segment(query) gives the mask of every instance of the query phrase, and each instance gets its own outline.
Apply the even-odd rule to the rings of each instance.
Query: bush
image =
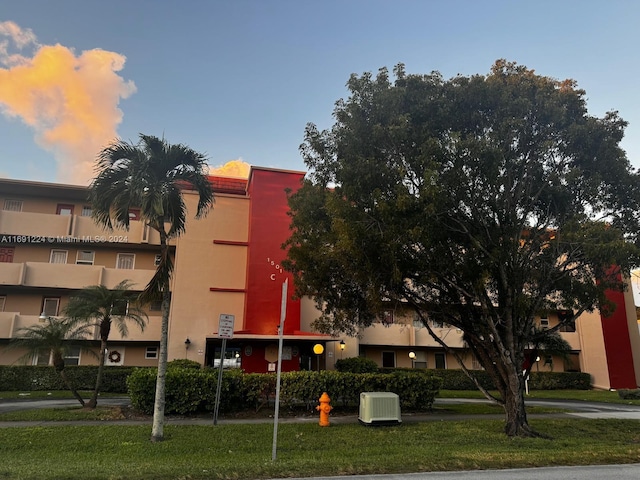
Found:
[[[628,400],[640,400],[640,389],[630,390],[632,389],[622,389],[618,391],[618,394],[621,399]]]
[[[378,367],[375,361],[371,359],[363,357],[351,357],[344,359],[340,359],[336,361],[335,366],[336,370],[340,372],[359,373],[378,373]]]
[[[184,368],[189,369],[200,370],[203,366],[198,362],[193,360],[183,359],[176,359],[166,363],[168,368]]]
[[[54,390],[68,390],[52,366],[33,366],[19,365],[17,366],[0,366],[0,390],[7,391],[31,391]],[[120,393],[127,393],[126,379],[133,370],[133,367],[110,366],[104,369],[101,392]],[[94,390],[98,366],[67,366],[65,371],[71,382],[77,390]]]

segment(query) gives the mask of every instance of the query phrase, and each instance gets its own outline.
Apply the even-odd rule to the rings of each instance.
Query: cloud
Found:
[[[248,178],[251,166],[251,165],[245,162],[241,159],[242,158],[230,161],[221,166],[214,167],[210,167],[209,175],[211,175],[227,177]]]
[[[76,56],[74,50],[60,45],[40,45],[30,29],[23,30],[13,22],[0,22],[0,107],[5,116],[19,119],[34,130],[36,143],[44,149],[53,153],[57,164],[58,180],[71,183],[88,184],[93,176],[94,161],[98,152],[117,137],[116,128],[121,123],[123,114],[118,107],[120,100],[128,97],[137,90],[133,81],[127,81],[117,74],[124,67],[126,56],[100,49],[87,50]],[[32,54],[12,53],[11,46],[19,50],[31,49]]]

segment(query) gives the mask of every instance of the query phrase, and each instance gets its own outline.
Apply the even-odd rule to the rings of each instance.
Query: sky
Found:
[[[640,96],[637,89],[640,76],[640,2],[633,0],[197,0],[0,0],[0,176],[8,178],[87,185],[92,177],[94,161],[99,150],[117,138],[135,143],[140,133],[162,137],[171,143],[181,143],[207,155],[211,167],[224,167],[229,175],[244,175],[247,165],[306,171],[299,150],[308,121],[327,129],[333,124],[332,111],[336,101],[349,95],[345,85],[351,73],[361,74],[404,63],[407,73],[425,74],[437,70],[444,76],[487,74],[495,60],[504,58],[559,80],[573,78],[587,93],[589,114],[599,116],[616,109],[629,124],[622,144],[633,167],[640,168]]]

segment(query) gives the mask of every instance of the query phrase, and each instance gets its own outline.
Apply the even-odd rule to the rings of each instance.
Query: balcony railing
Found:
[[[40,262],[28,262],[24,263],[4,263],[0,273],[0,285],[8,285],[38,287],[79,289],[92,285],[103,285],[110,289],[125,279],[130,280],[135,290],[142,290],[153,277],[155,270],[139,269],[116,269],[99,266],[68,264],[55,264]]]
[[[159,233],[140,221],[131,221],[129,230],[119,229],[108,231],[97,225],[91,217],[75,215],[61,215],[27,212],[17,212],[0,210],[0,234],[19,237],[24,236],[32,243],[72,243],[76,244],[97,243],[126,243],[160,245]],[[14,243],[21,243],[18,237]]]
[[[124,339],[117,328],[112,328],[109,341],[159,341],[161,334],[161,317],[157,316],[150,316],[143,332],[132,323],[128,322],[128,335]],[[18,312],[0,312],[0,338],[12,338],[18,336],[20,329],[30,327],[34,325],[43,325],[38,315],[22,315]],[[91,337],[87,337],[88,340],[99,340],[98,330]]]

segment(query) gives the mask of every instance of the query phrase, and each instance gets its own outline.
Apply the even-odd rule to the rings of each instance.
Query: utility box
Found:
[[[397,394],[390,392],[362,392],[360,395],[359,416],[358,418],[359,422],[365,425],[396,425],[401,423],[401,417],[399,397]]]

